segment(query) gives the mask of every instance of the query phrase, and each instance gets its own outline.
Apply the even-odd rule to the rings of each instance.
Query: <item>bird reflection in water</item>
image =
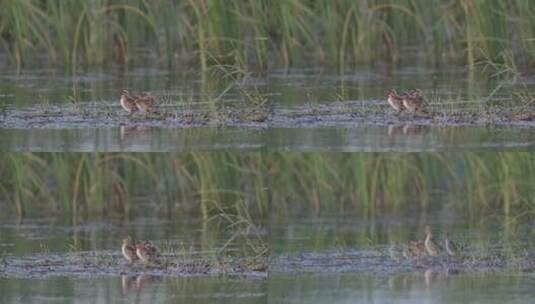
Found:
[[[126,138],[131,137],[134,135],[139,136],[137,135],[143,134],[147,134],[154,127],[145,126],[141,126],[137,125],[129,126],[122,125],[121,127],[120,125],[120,139],[122,140]]]
[[[125,296],[133,289],[135,290],[137,294],[140,294],[144,288],[153,283],[161,281],[161,277],[152,275],[142,274],[137,276],[133,275],[124,275],[121,277],[122,285],[121,283],[122,289],[122,295]]]
[[[388,136],[392,138],[393,138],[400,135],[409,136],[414,136],[424,134],[429,130],[428,126],[412,124],[393,124],[388,126]]]

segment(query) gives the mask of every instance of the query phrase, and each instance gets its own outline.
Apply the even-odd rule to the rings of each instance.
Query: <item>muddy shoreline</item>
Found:
[[[220,276],[235,276],[253,279],[262,279],[267,277],[267,263],[265,258],[245,257],[241,258],[231,257],[216,259],[205,259],[201,258],[189,259],[184,259],[176,255],[163,255],[159,264],[144,265],[139,263],[130,265],[118,252],[104,251],[100,252],[81,252],[62,254],[42,254],[20,257],[6,255],[0,263],[0,277],[9,278],[41,278],[53,276],[91,277],[100,276],[138,276],[143,275],[165,277]]]
[[[392,256],[384,252],[371,251],[347,251],[325,252],[308,252],[295,255],[283,255],[276,258],[270,265],[270,271],[274,273],[370,273],[388,275],[393,275],[403,273],[413,273],[424,272],[443,273],[449,275],[473,273],[477,274],[511,272],[522,272],[531,273],[535,272],[535,256],[527,254],[513,259],[499,254],[479,255],[467,254],[455,257],[440,256],[435,258],[423,258],[419,261],[399,256]]]
[[[161,105],[157,113],[146,115],[141,114],[129,115],[115,103],[86,103],[62,105],[38,106],[23,108],[7,108],[0,117],[0,128],[21,129],[62,129],[118,127],[133,131],[151,128],[172,128],[221,127],[272,128],[285,128],[354,127],[368,125],[395,127],[412,126],[436,126],[440,127],[473,126],[508,126],[522,128],[535,128],[535,107],[489,107],[476,103],[430,104],[427,108],[429,114],[414,115],[407,113],[396,115],[384,102],[377,100],[368,101],[350,101],[290,107],[245,107],[231,106],[214,109],[177,110],[177,106]]]

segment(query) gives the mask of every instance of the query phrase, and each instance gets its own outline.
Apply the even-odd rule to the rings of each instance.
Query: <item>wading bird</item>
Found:
[[[437,256],[439,251],[438,247],[432,238],[432,232],[430,226],[426,226],[425,229],[426,237],[424,242],[425,248],[426,251],[428,255],[433,257]]]
[[[157,248],[149,241],[145,241],[136,245],[136,252],[137,256],[144,264],[153,263],[153,262],[157,263],[157,259],[159,254]]]
[[[418,260],[426,254],[426,250],[425,247],[424,242],[420,241],[410,241],[408,245],[408,253],[409,257],[414,258]]]
[[[127,259],[129,263],[132,263],[138,260],[138,258],[136,252],[135,242],[129,237],[124,239],[123,238],[122,249],[121,247],[123,256]]]
[[[387,101],[392,108],[396,111],[396,114],[398,114],[404,110],[405,108],[403,104],[403,96],[398,95],[394,89],[390,89],[388,93],[388,96]]]
[[[449,256],[456,256],[458,253],[458,248],[455,243],[452,242],[449,238],[449,236],[447,232],[446,232],[444,236],[444,247],[446,251]]]
[[[134,113],[138,111],[138,106],[137,108],[136,101],[137,97],[134,97],[130,96],[128,91],[126,90],[122,90],[120,94],[120,103],[123,109],[125,110],[130,114]]]
[[[402,100],[404,108],[405,108],[409,111],[414,114],[419,113],[426,113],[423,109],[423,103],[424,99],[423,96],[423,92],[419,89],[415,89],[411,91],[410,91],[402,96]]]
[[[155,98],[149,94],[147,93],[143,93],[143,95],[135,99],[135,104],[140,111],[144,113],[150,113],[154,112],[155,104]]]

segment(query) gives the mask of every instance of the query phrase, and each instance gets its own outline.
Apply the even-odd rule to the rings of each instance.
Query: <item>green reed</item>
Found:
[[[92,216],[128,215],[143,212],[138,206],[137,201],[150,202],[155,210],[170,217],[185,213],[197,215],[205,220],[221,219],[245,225],[273,213],[280,215],[290,214],[303,208],[309,213],[356,211],[371,216],[388,212],[405,212],[413,207],[422,210],[436,207],[435,197],[449,197],[454,207],[467,212],[467,216],[477,216],[487,212],[501,215],[510,220],[521,217],[532,217],[535,210],[535,191],[532,186],[535,181],[533,155],[528,153],[495,153],[485,154],[465,153],[453,156],[442,154],[381,154],[261,153],[242,154],[228,153],[150,154],[51,154],[8,154],[0,157],[0,200],[7,204],[9,212],[21,216],[48,214],[62,214],[76,222],[79,217]]]
[[[477,215],[486,212],[502,214],[507,217],[522,216],[533,216],[535,202],[531,185],[535,180],[532,153],[501,153],[479,154],[463,153],[456,156],[440,154],[413,155],[395,154],[315,154],[279,156],[275,159],[281,162],[277,167],[285,168],[279,177],[273,180],[277,186],[272,186],[276,190],[277,198],[272,201],[279,208],[273,208],[279,215],[292,211],[292,201],[304,202],[308,212],[315,213],[346,210],[357,210],[370,215],[388,212],[404,212],[412,208],[426,209],[435,207],[434,197],[450,197],[454,202],[455,207]]]
[[[406,49],[416,49],[428,63],[462,62],[473,68],[479,65],[496,69],[523,69],[535,62],[535,3],[530,0],[463,0],[453,1],[431,0],[367,0],[363,1],[343,0],[284,0],[275,2],[259,0],[232,1],[216,0],[183,0],[173,1],[119,0],[71,1],[8,0],[0,2],[0,43],[18,66],[45,53],[51,61],[75,68],[81,64],[96,64],[114,61],[123,64],[140,58],[139,47],[145,47],[152,51],[160,62],[171,65],[178,62],[197,64],[204,70],[214,63],[211,58],[226,64],[245,63],[249,66],[263,68],[270,66],[282,67],[310,65],[310,62],[335,67],[342,71],[361,63],[372,64],[380,60],[395,63],[413,60]]]
[[[128,215],[143,212],[132,202],[140,200],[154,202],[154,207],[169,216],[179,215],[184,212],[191,214],[198,214],[205,220],[230,214],[234,220],[245,224],[254,222],[257,217],[266,213],[267,207],[265,193],[254,188],[255,172],[248,172],[248,160],[228,154],[195,154],[183,155],[131,154],[12,154],[3,156],[0,161],[3,165],[0,174],[2,178],[1,188],[2,201],[8,202],[11,212],[19,216],[47,214],[63,214],[74,222],[80,217],[93,216]]]

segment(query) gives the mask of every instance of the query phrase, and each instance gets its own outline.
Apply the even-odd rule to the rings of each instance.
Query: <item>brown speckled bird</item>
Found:
[[[409,257],[419,259],[426,254],[426,250],[425,247],[424,242],[420,241],[410,241],[407,248],[408,252],[407,252]]]
[[[426,251],[428,255],[433,257],[438,256],[439,251],[438,247],[432,238],[432,232],[430,226],[426,226],[425,229],[426,237],[424,243]]]
[[[155,104],[155,98],[149,94],[147,93],[143,93],[143,95],[135,99],[135,104],[140,111],[144,113],[150,113],[154,112]]]
[[[142,262],[146,264],[155,262],[156,264],[158,261],[158,251],[156,247],[149,241],[145,241],[136,245],[136,252],[137,256]]]
[[[396,114],[398,114],[404,110],[405,108],[403,104],[403,96],[398,95],[394,89],[390,89],[388,93],[388,96],[387,101],[392,108],[396,111]]]
[[[403,102],[403,106],[409,111],[414,114],[424,112],[423,109],[423,103],[424,99],[423,96],[423,92],[419,89],[415,89],[407,93],[402,96]]]
[[[120,103],[123,109],[127,111],[130,114],[134,113],[138,111],[138,108],[135,101],[137,97],[134,97],[130,96],[128,91],[126,90],[122,90],[120,94]]]
[[[123,238],[122,249],[121,247],[123,256],[127,259],[129,263],[132,263],[138,260],[138,258],[136,252],[135,242],[129,237],[124,239]]]
[[[449,236],[447,232],[446,232],[444,236],[444,247],[446,251],[449,256],[456,256],[458,253],[458,248],[449,238]]]

